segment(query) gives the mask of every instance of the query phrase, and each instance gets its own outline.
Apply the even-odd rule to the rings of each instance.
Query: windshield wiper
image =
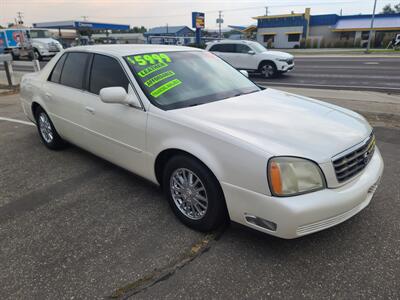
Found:
[[[238,93],[233,95],[232,97],[237,97],[243,95],[250,94],[258,91],[256,90],[248,92],[246,92]]]

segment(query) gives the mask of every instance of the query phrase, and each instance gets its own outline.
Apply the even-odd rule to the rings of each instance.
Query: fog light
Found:
[[[251,215],[245,215],[245,217],[246,221],[250,223],[266,229],[272,231],[276,231],[277,227],[277,224],[273,222]]]

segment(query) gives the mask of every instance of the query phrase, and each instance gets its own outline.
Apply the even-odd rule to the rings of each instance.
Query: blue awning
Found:
[[[371,25],[371,17],[369,16],[364,17],[358,16],[355,18],[340,18],[332,30],[342,31],[361,30],[369,30]],[[394,15],[389,17],[385,16],[381,16],[377,15],[374,21],[374,29],[379,30],[400,30],[400,14],[398,15]]]
[[[74,20],[70,21],[48,22],[34,23],[33,27],[37,28],[56,29],[73,29],[78,30],[82,29],[103,30],[129,30],[130,26],[128,25],[108,23],[102,23],[83,21],[75,21]]]

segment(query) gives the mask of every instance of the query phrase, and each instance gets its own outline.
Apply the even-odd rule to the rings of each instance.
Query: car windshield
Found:
[[[144,92],[151,102],[158,107],[165,110],[180,108],[202,104],[250,93],[261,90],[255,84],[242,74],[216,56],[209,52],[201,51],[178,51],[176,52],[151,53],[127,56],[125,58]]]
[[[33,38],[49,38],[51,37],[50,33],[46,30],[30,30],[30,37]]]
[[[266,47],[259,43],[255,42],[251,44],[252,48],[258,53],[259,53],[263,52],[268,51]]]

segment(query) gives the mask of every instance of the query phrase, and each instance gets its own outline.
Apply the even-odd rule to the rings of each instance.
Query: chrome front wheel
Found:
[[[172,173],[170,179],[170,192],[176,206],[181,212],[184,215],[190,219],[195,220],[200,220],[206,215],[208,207],[208,199],[206,189],[203,183],[197,175],[191,170],[184,168],[179,168]]]
[[[274,63],[270,62],[265,62],[267,63],[263,63],[260,68],[260,73],[261,73],[263,77],[268,78],[272,78],[276,76],[277,74],[277,69]]]

